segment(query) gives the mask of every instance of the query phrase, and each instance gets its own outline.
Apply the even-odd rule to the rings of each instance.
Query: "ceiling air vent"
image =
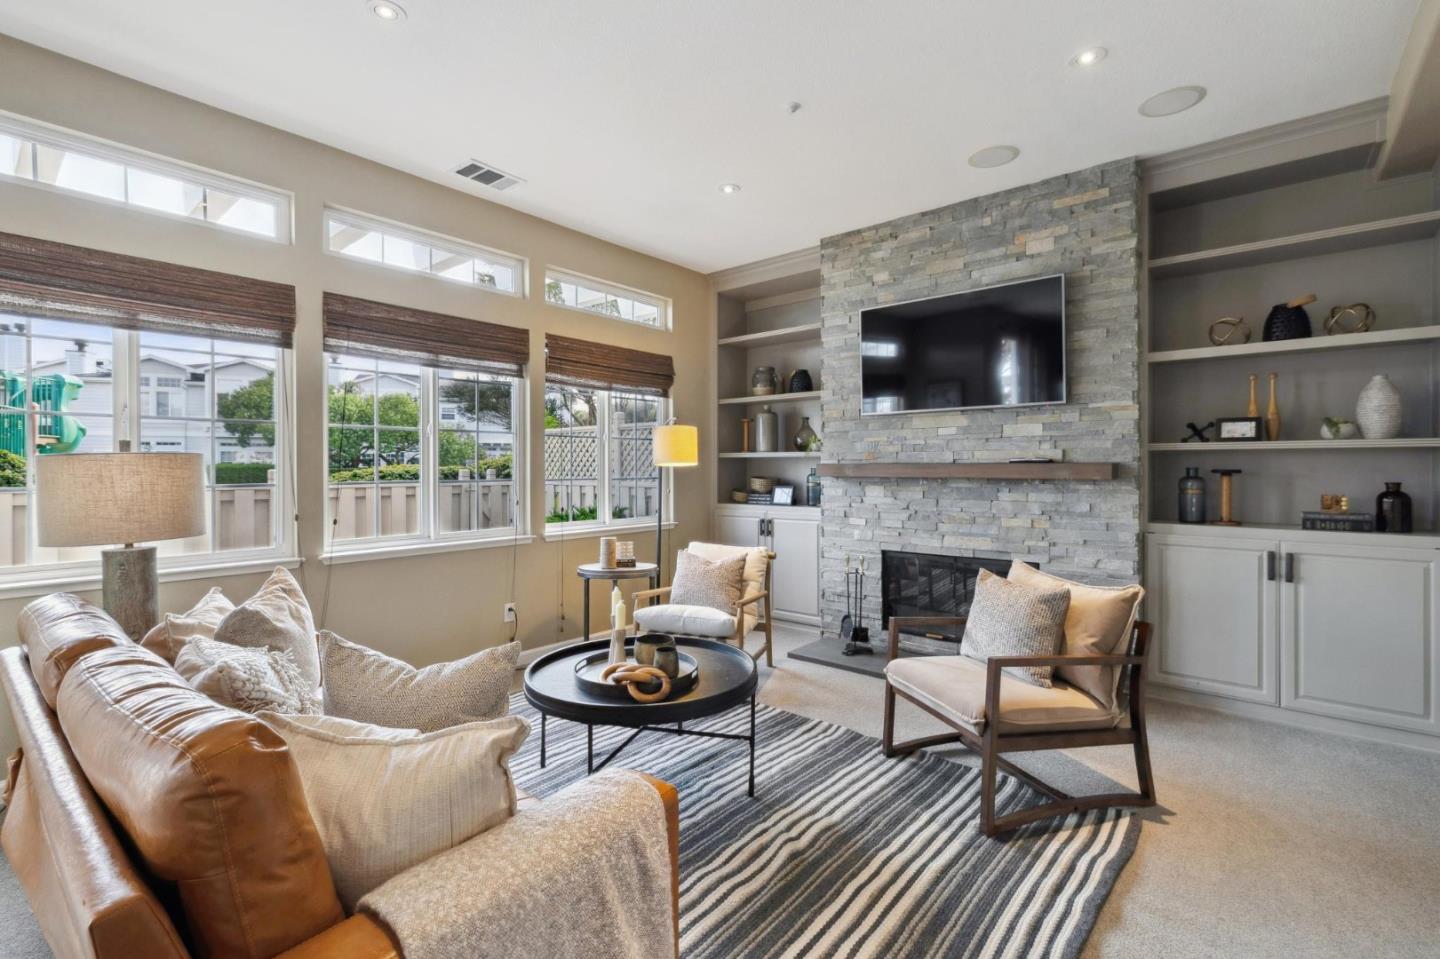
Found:
[[[455,170],[458,175],[495,190],[504,190],[524,181],[520,178],[506,173],[480,161],[473,159]]]

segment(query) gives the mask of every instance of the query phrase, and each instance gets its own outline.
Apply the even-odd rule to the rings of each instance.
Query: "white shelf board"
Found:
[[[1440,438],[1430,437],[1415,438],[1330,440],[1323,439],[1280,441],[1224,441],[1176,443],[1152,443],[1147,446],[1148,450],[1158,452],[1209,452],[1216,451],[1253,453],[1291,451],[1358,451],[1384,449],[1411,449],[1440,448]]]
[[[807,341],[819,341],[821,337],[821,324],[817,322],[767,331],[720,338],[717,344],[724,346],[747,348]]]
[[[822,395],[820,391],[807,391],[779,394],[722,398],[717,402],[721,405],[760,405],[778,403],[798,402],[810,400],[819,400]]]
[[[1149,260],[1148,266],[1151,278],[1158,279],[1224,270],[1435,237],[1440,228],[1440,210],[1420,213],[1277,238]]]
[[[820,459],[821,455],[819,452],[812,453],[802,452],[723,452],[717,455],[721,459]]]
[[[1440,340],[1440,324],[1390,330],[1373,330],[1361,333],[1314,336],[1309,338],[1152,352],[1146,355],[1146,362],[1152,364],[1249,357],[1289,353],[1363,348],[1390,345],[1400,343]]]
[[[1304,530],[1298,525],[1244,523],[1239,526],[1222,526],[1211,524],[1190,524],[1166,521],[1151,521],[1146,526],[1147,534],[1189,535],[1218,538],[1259,538],[1270,537],[1307,542],[1324,542],[1417,549],[1440,549],[1440,535],[1433,531],[1419,531],[1408,534],[1319,530]]]

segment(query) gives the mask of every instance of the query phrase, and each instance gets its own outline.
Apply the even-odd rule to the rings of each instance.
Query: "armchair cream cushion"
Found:
[[[641,606],[635,610],[634,617],[637,626],[644,631],[676,635],[694,636],[721,639],[728,639],[734,637],[736,625],[735,617],[710,607],[680,604],[664,604],[650,607]]]
[[[986,664],[966,656],[917,656],[893,659],[886,667],[885,674],[890,684],[943,716],[978,733],[989,718],[985,714]],[[1001,684],[997,733],[1014,733],[1111,728],[1118,724],[1120,713],[1103,705],[1087,694],[1063,682],[1041,687],[1016,678],[1002,670],[999,674]]]
[[[692,541],[687,547],[690,553],[711,562],[719,562],[743,556],[745,561],[742,577],[744,588],[741,600],[764,592],[767,567],[769,563],[768,550],[761,546],[750,547]],[[744,606],[743,619],[743,630],[746,635],[755,628],[759,616],[758,603]]]
[[[1134,626],[1144,591],[1141,586],[1103,587],[1081,584],[1042,572],[1017,560],[1012,565],[1007,578],[1022,585],[1044,588],[1066,587],[1070,593],[1070,601],[1065,620],[1062,653],[1066,655],[1111,655],[1123,653]],[[1108,707],[1116,703],[1116,691],[1120,669],[1108,666],[1061,666],[1055,668],[1055,676],[1085,691]]]

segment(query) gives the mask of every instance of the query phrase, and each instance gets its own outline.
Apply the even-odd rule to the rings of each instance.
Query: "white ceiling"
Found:
[[[383,23],[359,0],[128,0],[0,0],[0,31],[132,77],[705,272],[811,246],[825,236],[1128,155],[1153,155],[1385,95],[1419,0],[669,0],[399,0],[410,16],[400,24]],[[1166,119],[1142,119],[1137,105],[1149,95],[1182,84],[1203,84],[1210,95],[1197,109]],[[501,195],[468,185],[448,171],[472,155],[529,181]],[[964,161],[974,150],[1002,142],[1021,147],[1021,159],[997,170],[973,170]],[[1073,53],[1095,43],[1109,48],[1109,57],[1089,71],[1067,66]],[[743,185],[734,197],[717,192],[724,181]],[[784,108],[790,99],[805,104],[793,117]]]

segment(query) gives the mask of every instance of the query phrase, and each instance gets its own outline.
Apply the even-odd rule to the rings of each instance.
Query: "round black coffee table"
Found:
[[[680,735],[744,741],[749,743],[749,796],[754,797],[755,701],[757,674],[754,659],[739,649],[718,641],[676,637],[678,650],[694,658],[699,668],[699,679],[692,690],[660,702],[646,704],[602,697],[583,690],[575,681],[576,662],[608,648],[608,641],[585,642],[561,648],[538,658],[525,670],[524,691],[527,701],[541,713],[541,767],[546,763],[546,723],[550,716],[587,725],[587,772],[597,772],[617,756],[639,733],[649,731]],[[684,729],[685,721],[714,715],[748,702],[750,706],[749,736]],[[598,764],[594,763],[594,726],[632,727],[635,731]]]

